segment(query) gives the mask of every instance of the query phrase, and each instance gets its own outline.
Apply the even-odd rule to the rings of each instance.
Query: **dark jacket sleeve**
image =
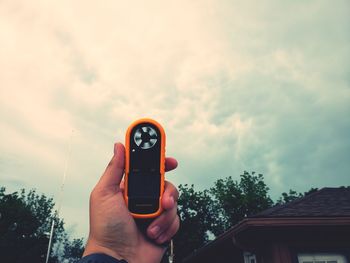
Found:
[[[84,257],[80,259],[77,263],[127,263],[127,261],[123,260],[119,260],[110,256],[103,254],[96,253]]]

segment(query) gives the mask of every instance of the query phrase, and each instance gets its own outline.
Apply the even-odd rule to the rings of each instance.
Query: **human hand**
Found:
[[[162,214],[151,223],[147,230],[147,237],[155,242],[149,241],[139,230],[125,203],[123,195],[124,187],[123,177],[125,161],[125,147],[120,143],[114,144],[114,155],[101,178],[91,193],[90,198],[90,231],[89,236],[83,256],[95,253],[103,253],[118,259],[124,259],[131,263],[151,263],[160,262],[166,248],[156,245],[170,240],[175,234],[179,228],[180,222],[177,212],[177,200],[179,194],[175,186],[169,182],[165,181],[165,188],[161,203],[163,210]],[[166,158],[166,171],[174,170],[177,166],[177,161],[172,158]]]

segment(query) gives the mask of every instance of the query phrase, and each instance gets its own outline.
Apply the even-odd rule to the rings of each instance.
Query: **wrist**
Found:
[[[118,260],[124,260],[130,263],[157,263],[161,262],[161,260],[165,252],[166,248],[150,243],[144,243],[144,245],[127,251],[125,250],[117,249],[102,243],[90,237],[89,236],[83,255],[83,257],[94,254],[104,254],[112,257]]]
[[[153,243],[150,242],[145,244],[139,248],[138,252],[133,259],[135,261],[131,261],[131,263],[160,263],[164,254],[167,248],[159,246]]]
[[[131,262],[128,258],[122,255],[122,253],[118,252],[111,248],[98,244],[99,243],[94,241],[90,239],[89,239],[86,245],[84,250],[83,257],[93,254],[104,254],[112,257],[118,260],[122,260],[123,259],[127,261],[127,262]]]

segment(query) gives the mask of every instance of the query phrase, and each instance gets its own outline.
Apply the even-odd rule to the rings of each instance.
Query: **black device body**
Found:
[[[163,129],[160,124],[150,119],[142,119],[133,123],[128,129],[126,137],[126,169],[125,180],[126,184],[125,191],[125,197],[130,213],[136,218],[150,218],[158,216],[161,212],[161,198],[164,190],[165,150],[165,134]]]

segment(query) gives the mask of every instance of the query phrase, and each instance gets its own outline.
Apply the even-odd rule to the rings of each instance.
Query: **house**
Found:
[[[183,263],[204,263],[208,262],[229,263],[328,263],[350,263],[350,188],[341,187],[339,188],[325,188],[286,204],[273,207],[255,215],[246,218],[221,235],[216,239],[193,253],[185,259]]]

